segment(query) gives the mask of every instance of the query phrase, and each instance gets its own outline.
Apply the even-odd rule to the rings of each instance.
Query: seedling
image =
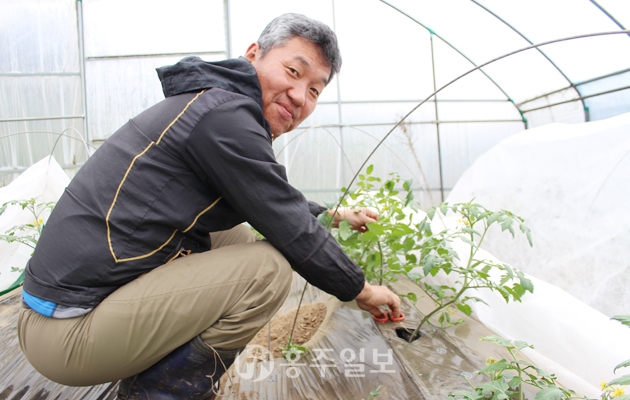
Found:
[[[449,394],[449,398],[457,399],[474,400],[489,398],[496,399],[524,399],[524,385],[528,385],[537,390],[536,399],[569,399],[577,397],[576,393],[572,390],[566,389],[557,384],[555,375],[547,372],[533,364],[517,358],[518,353],[525,348],[533,348],[533,346],[521,341],[512,341],[496,336],[481,337],[481,341],[490,341],[506,349],[510,355],[511,360],[496,360],[490,357],[486,362],[486,367],[476,373],[490,377],[490,382],[485,382],[475,387],[465,376],[464,378],[473,389],[473,391],[457,391]]]
[[[305,346],[303,346],[293,343],[290,338],[287,338],[287,346],[280,348],[283,356],[286,360],[290,362],[294,361],[298,359],[303,355],[307,355],[309,353],[309,349]]]

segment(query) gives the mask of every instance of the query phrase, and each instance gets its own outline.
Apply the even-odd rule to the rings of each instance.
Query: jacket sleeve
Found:
[[[308,203],[309,208],[309,212],[314,216],[316,217],[320,215],[323,212],[327,210],[327,208],[320,205],[314,202],[310,201]]]
[[[230,101],[212,109],[204,116],[193,130],[187,141],[185,150],[189,165],[205,183],[222,194],[223,200],[241,215],[287,258],[293,269],[313,285],[343,301],[349,301],[355,298],[363,288],[365,279],[362,271],[345,253],[332,236],[312,213],[326,209],[309,203],[300,192],[288,183],[285,168],[276,162],[269,135],[263,127],[266,122],[259,106],[249,98]]]

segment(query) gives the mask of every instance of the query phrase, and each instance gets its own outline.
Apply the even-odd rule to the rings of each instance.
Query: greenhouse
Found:
[[[216,234],[238,225],[254,238],[258,249],[245,272],[273,259],[290,266],[285,297],[232,358],[220,382],[210,384],[204,395],[175,395],[160,398],[289,399],[630,399],[630,209],[627,205],[630,170],[630,6],[629,0],[298,0],[292,2],[240,0],[0,0],[0,399],[122,399],[125,385],[172,358],[191,337],[140,365],[135,348],[127,348],[121,372],[143,364],[132,380],[115,368],[106,378],[60,379],[45,366],[99,365],[96,352],[80,353],[83,343],[51,355],[25,333],[59,321],[87,320],[110,304],[104,300],[161,269],[147,261],[160,255],[164,267],[215,252]],[[299,82],[313,75],[302,112],[284,110],[297,124],[276,132],[275,108],[285,94],[267,100],[284,82],[269,74],[278,54],[295,59],[306,70]],[[266,49],[258,37],[273,19],[292,12],[322,23],[335,33],[342,62],[339,72],[324,44],[299,34]],[[401,303],[398,318],[390,301],[366,308],[359,299],[364,292],[345,293],[355,268],[361,275],[361,286],[383,288]],[[93,268],[85,289],[67,265],[104,254],[112,266]],[[201,72],[230,70],[234,81],[212,85],[196,80]],[[171,314],[191,315],[210,304],[188,300]],[[167,325],[136,322],[151,336],[179,325],[171,320]],[[208,325],[192,334],[220,356],[226,348],[210,346]],[[120,347],[115,316],[104,349]],[[243,143],[241,132],[263,132],[268,139]],[[189,159],[169,152],[180,137]],[[237,274],[241,270],[231,264],[218,275]],[[35,305],[52,304],[51,315],[42,314]],[[224,313],[213,319],[214,327],[233,316]],[[335,266],[334,253],[348,259]],[[146,239],[157,243],[142,253]],[[194,285],[204,280],[201,274],[190,278]]]

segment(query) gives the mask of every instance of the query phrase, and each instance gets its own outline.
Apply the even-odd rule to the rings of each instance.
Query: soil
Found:
[[[270,322],[271,326],[271,330],[269,330],[269,324],[265,325],[258,333],[250,343],[262,346],[267,348],[271,339],[271,344],[270,348],[274,358],[282,358],[282,352],[281,347],[286,347],[296,313],[294,310],[286,314],[274,317]],[[327,309],[325,304],[321,303],[314,303],[300,306],[297,320],[292,338],[292,343],[300,345],[306,343],[314,334],[318,330],[326,315]]]

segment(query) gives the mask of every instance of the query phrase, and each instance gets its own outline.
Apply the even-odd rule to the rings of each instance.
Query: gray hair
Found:
[[[270,22],[265,28],[258,39],[258,43],[261,51],[260,55],[261,57],[274,48],[284,45],[291,39],[295,37],[300,37],[310,41],[319,47],[331,68],[331,72],[327,84],[331,81],[335,73],[339,73],[342,61],[338,46],[336,34],[324,23],[309,18],[303,15],[294,13],[288,13],[277,17]]]

